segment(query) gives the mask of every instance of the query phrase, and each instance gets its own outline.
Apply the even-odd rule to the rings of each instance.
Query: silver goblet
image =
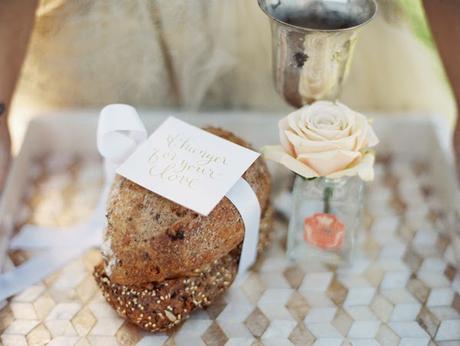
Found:
[[[377,6],[375,0],[258,0],[259,6],[270,19],[272,36],[272,52],[274,80],[277,91],[290,104],[296,108],[320,99],[333,100],[337,98],[342,84],[348,72],[358,29],[371,20],[376,12]]]

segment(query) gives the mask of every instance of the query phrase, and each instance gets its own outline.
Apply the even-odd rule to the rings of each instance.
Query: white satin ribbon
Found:
[[[240,259],[238,272],[240,274],[246,272],[255,261],[257,256],[257,248],[259,236],[259,229],[261,210],[256,194],[247,181],[242,178],[241,177],[232,188],[225,196],[234,204],[241,216],[245,227],[244,239]]]
[[[100,153],[104,158],[105,182],[99,201],[92,216],[88,222],[62,230],[41,227],[33,225],[25,225],[18,234],[11,239],[10,249],[42,250],[42,252],[34,256],[26,262],[6,273],[0,275],[0,302],[8,297],[18,293],[33,284],[40,281],[89,249],[102,244],[103,232],[106,224],[105,213],[107,199],[114,176],[116,168],[128,158],[138,145],[147,139],[147,132],[135,109],[129,105],[116,104],[107,106],[102,110],[99,118],[97,136],[97,146]],[[245,233],[239,267],[239,276],[246,271],[256,260],[261,210],[256,194],[245,180],[240,178],[226,195],[235,206],[241,215],[245,228]]]
[[[146,130],[133,107],[125,105],[106,106],[101,112],[98,125],[97,147],[100,153],[106,159],[104,163],[105,175],[105,182],[98,203],[89,221],[63,230],[48,228],[44,228],[34,225],[25,225],[18,234],[10,240],[10,249],[41,250],[41,253],[37,254],[24,263],[10,271],[0,275],[0,302],[10,296],[18,293],[33,284],[40,281],[63,266],[71,260],[79,256],[88,249],[102,244],[103,232],[106,223],[105,214],[107,199],[115,172],[116,167],[127,158],[136,147],[146,139]]]

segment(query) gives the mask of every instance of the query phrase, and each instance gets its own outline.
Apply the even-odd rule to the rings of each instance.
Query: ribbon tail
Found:
[[[238,270],[238,275],[240,276],[248,270],[254,263],[257,257],[257,252],[261,211],[260,205],[256,194],[249,184],[241,177],[232,188],[225,196],[234,204],[241,216],[245,227],[245,232]]]
[[[49,230],[45,229],[37,230],[26,229],[21,231],[18,235],[14,237],[10,243],[10,249],[15,249],[34,250],[60,248],[80,247],[91,239],[95,239],[100,234],[102,234],[102,228],[101,224],[98,220],[97,222],[91,222],[81,227],[70,230]],[[102,235],[98,237],[102,240]]]
[[[65,242],[69,239],[74,237],[75,233],[80,233],[78,229],[67,230],[51,229],[44,228],[33,225],[25,225],[18,234],[11,239],[9,246],[10,249],[24,249],[28,250],[43,249],[58,246],[66,246]]]
[[[89,223],[88,228],[75,234],[75,239],[67,239],[67,241],[73,242],[73,246],[59,247],[54,247],[35,255],[26,262],[15,268],[7,272],[0,275],[0,302],[9,297],[20,292],[31,285],[40,281],[60,268],[73,259],[79,256],[91,247],[98,246],[102,240],[102,229],[93,229]]]
[[[39,254],[12,270],[1,275],[0,278],[0,302],[9,297],[22,291],[28,287],[40,281],[60,268],[66,263],[74,258],[79,256],[82,252],[80,248],[66,248],[64,249],[56,249]]]

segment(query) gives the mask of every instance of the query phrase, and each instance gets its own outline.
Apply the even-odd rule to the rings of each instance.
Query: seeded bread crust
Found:
[[[122,177],[116,176],[108,202],[107,213],[108,226],[105,233],[103,252],[107,273],[111,282],[126,285],[137,285],[148,282],[160,282],[166,279],[178,277],[213,262],[229,252],[242,242],[244,234],[243,222],[235,206],[225,197],[208,216],[203,216],[164,198]],[[270,191],[270,179],[267,167],[263,159],[258,158],[242,177],[251,185],[258,198],[263,212],[267,209]],[[206,128],[207,131],[245,147],[251,147],[246,142],[227,131],[215,128]]]
[[[104,270],[104,263],[102,262],[96,267],[93,275],[107,302],[123,317],[142,328],[151,332],[165,331],[174,327],[189,317],[192,311],[209,305],[232,284],[237,272],[241,248],[241,244],[229,253],[207,265],[199,270],[195,270],[186,276],[174,279],[167,279],[161,282],[154,282],[137,285],[122,285],[112,282]],[[270,243],[272,234],[273,214],[272,210],[269,206],[261,219],[258,251],[259,253]]]

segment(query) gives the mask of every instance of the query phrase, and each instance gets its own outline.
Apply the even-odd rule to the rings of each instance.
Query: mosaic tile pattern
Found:
[[[155,335],[143,332],[117,316],[104,300],[91,276],[92,267],[100,260],[98,250],[91,250],[42,282],[31,287],[11,299],[6,307],[0,310],[0,332],[3,345],[174,345],[416,345],[460,345],[460,272],[454,261],[454,255],[449,238],[442,230],[443,213],[430,180],[428,165],[422,162],[408,162],[397,157],[382,156],[376,167],[376,180],[368,189],[366,206],[365,229],[359,236],[359,249],[353,267],[339,268],[318,264],[292,264],[284,258],[286,221],[280,214],[277,219],[275,241],[240,286],[232,286],[226,294],[205,311],[198,311],[175,332]],[[36,186],[31,195],[27,197],[23,212],[18,217],[18,225],[26,221],[54,225],[68,225],[88,214],[95,202],[101,181],[99,166],[95,161],[55,160],[50,158],[45,169],[36,166],[33,176]],[[9,254],[14,263],[20,263],[27,254],[16,252]]]

